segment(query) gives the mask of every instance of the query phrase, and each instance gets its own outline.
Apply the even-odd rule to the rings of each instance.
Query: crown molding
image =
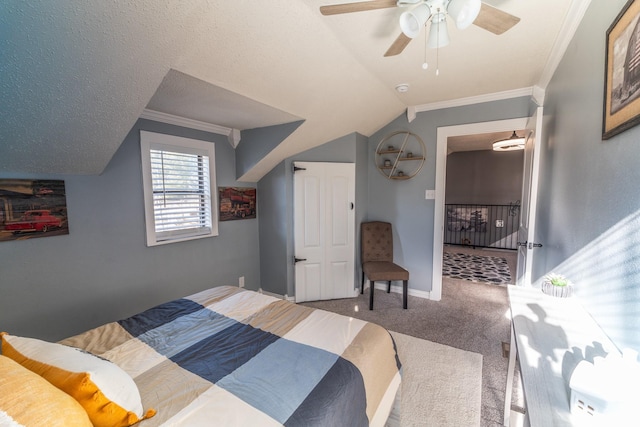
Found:
[[[543,106],[545,97],[546,91],[545,89],[537,85],[533,85],[533,91],[532,98],[535,103],[539,106]]]
[[[146,108],[140,116],[140,118],[147,119],[169,124],[200,130],[226,136],[230,144],[234,148],[236,148],[240,140],[240,132],[239,130],[196,120],[147,109]]]
[[[476,96],[438,102],[408,107],[407,112],[407,116],[409,123],[413,120],[418,112],[423,112],[470,105],[487,102],[497,101],[502,100],[526,96],[533,96],[535,88],[531,87],[524,88],[487,94]]]
[[[592,0],[572,0],[562,25],[560,31],[552,48],[549,58],[546,63],[540,78],[536,86],[545,90],[564,55],[569,44],[573,38],[577,29],[583,18]]]

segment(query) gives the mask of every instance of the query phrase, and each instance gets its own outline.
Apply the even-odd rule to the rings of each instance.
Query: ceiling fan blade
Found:
[[[371,1],[366,1],[351,3],[340,4],[321,6],[320,9],[321,14],[326,16],[331,15],[373,10],[393,7],[397,7],[397,0],[369,0]]]
[[[389,48],[384,55],[385,57],[394,56],[400,54],[406,47],[412,39],[408,37],[402,33],[400,34]]]
[[[481,9],[476,19],[473,24],[491,32],[497,35],[499,35],[505,32],[517,24],[521,19],[487,4],[483,3],[481,5]]]

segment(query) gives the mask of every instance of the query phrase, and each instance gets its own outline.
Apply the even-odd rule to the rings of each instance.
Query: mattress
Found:
[[[140,427],[165,426],[383,426],[389,414],[401,381],[401,367],[393,340],[388,331],[375,324],[325,311],[297,305],[280,299],[235,287],[216,287],[186,297],[165,303],[123,320],[106,324],[61,342],[84,349],[111,361],[123,368],[134,380],[140,392],[144,409],[153,408],[158,411],[155,416],[140,423]]]

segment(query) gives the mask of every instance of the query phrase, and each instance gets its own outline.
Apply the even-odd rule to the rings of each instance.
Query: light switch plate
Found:
[[[426,190],[425,193],[425,199],[435,199],[436,194],[435,190]]]

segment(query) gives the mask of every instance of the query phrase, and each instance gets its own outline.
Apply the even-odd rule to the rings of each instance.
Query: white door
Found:
[[[351,163],[327,163],[295,162],[294,185],[294,232],[295,292],[296,302],[354,297],[356,294],[354,290],[355,234],[355,165]]]
[[[525,146],[524,159],[523,191],[518,236],[518,250],[516,284],[520,286],[531,286],[532,251],[541,246],[538,242],[534,242],[535,230],[535,220],[537,205],[537,199],[541,134],[543,114],[543,107],[537,107],[535,114],[527,121],[527,137]]]

